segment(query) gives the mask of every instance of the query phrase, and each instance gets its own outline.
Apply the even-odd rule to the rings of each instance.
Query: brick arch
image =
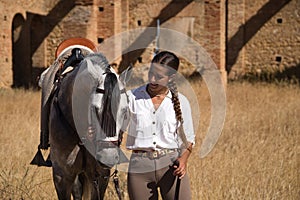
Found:
[[[30,48],[30,40],[28,28],[28,25],[26,21],[23,16],[19,13],[17,13],[14,17],[12,23],[12,59],[13,81],[13,87],[23,87],[27,88],[30,86],[31,78],[31,73],[30,68],[31,70]]]

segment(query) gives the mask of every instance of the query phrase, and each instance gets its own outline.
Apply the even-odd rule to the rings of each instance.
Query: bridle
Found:
[[[110,73],[114,73],[111,71],[111,65],[107,65],[105,69],[105,73],[104,71],[103,75]],[[99,93],[104,94],[105,93],[105,89],[104,89],[97,87],[96,89],[96,93]],[[122,89],[120,89],[120,93],[122,94],[126,94],[127,98],[128,96],[126,92],[126,88],[125,87]]]

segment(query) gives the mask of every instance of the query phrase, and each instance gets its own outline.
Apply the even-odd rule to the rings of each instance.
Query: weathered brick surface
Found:
[[[0,44],[0,86],[8,87],[14,84],[36,84],[36,76],[53,62],[56,47],[62,41],[71,37],[85,37],[97,43],[118,33],[140,27],[155,26],[157,17],[162,19],[161,26],[179,31],[191,37],[207,50],[218,67],[222,72],[226,67],[230,79],[238,78],[248,73],[257,74],[279,71],[283,71],[288,68],[299,65],[300,59],[300,6],[298,0],[255,0],[251,1],[241,0],[196,0],[192,1],[184,0],[101,0],[70,0],[66,1],[54,0],[0,0],[0,23],[1,27]],[[142,63],[137,62],[137,66],[150,62],[155,44],[151,43],[148,48],[140,56]],[[116,45],[111,48],[116,55],[120,55],[120,45]],[[188,72],[190,65],[184,61],[183,71]]]
[[[300,27],[300,5],[298,0],[279,0],[275,1],[261,0],[246,1],[244,0],[237,0],[235,1],[229,1],[228,22],[228,41],[230,45],[227,54],[227,65],[230,69],[229,78],[236,78],[249,73],[258,76],[262,74],[271,74],[280,71],[284,71],[285,69],[299,65],[300,61],[300,47],[300,39],[299,35]]]

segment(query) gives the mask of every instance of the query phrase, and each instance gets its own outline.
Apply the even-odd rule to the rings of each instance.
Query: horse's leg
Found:
[[[74,200],[80,200],[82,199],[83,191],[83,183],[84,179],[83,181],[84,178],[80,176],[84,176],[81,174],[80,174],[75,178],[73,187],[72,188],[72,195]]]
[[[72,190],[72,195],[74,200],[89,199],[94,199],[96,200],[103,199],[103,197],[98,198],[100,195],[100,191],[99,189],[99,194],[98,196],[97,187],[97,182],[93,179],[88,179],[85,173],[82,173],[78,175],[75,180],[74,183]]]
[[[93,182],[94,182],[93,188],[94,188],[92,196],[93,198],[91,199],[95,200],[99,199],[103,200],[105,195],[105,192],[107,188],[109,182],[110,174],[110,168],[107,167],[103,165],[98,163],[97,167],[96,172],[95,178]]]
[[[100,197],[101,200],[103,200],[105,195],[105,192],[107,188],[109,181],[109,177],[103,177],[101,176],[100,178],[99,176],[95,182],[94,187],[95,189],[93,193],[93,200],[95,200],[100,199],[97,197]]]
[[[86,193],[86,189],[88,189],[90,195],[91,195],[89,199],[94,200],[104,199],[104,195],[109,182],[110,172],[110,168],[98,162],[90,153],[86,151],[84,155],[85,155],[86,160],[85,169],[86,180],[85,185],[85,189],[83,193],[84,197]]]
[[[53,172],[53,179],[55,187],[58,197],[59,200],[70,200],[71,198],[72,187],[75,179],[76,177],[75,175],[71,176],[66,173],[55,163],[53,163],[53,168],[52,166]]]

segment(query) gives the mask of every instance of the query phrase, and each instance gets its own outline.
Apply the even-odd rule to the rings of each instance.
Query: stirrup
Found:
[[[40,147],[38,147],[38,150],[32,161],[29,163],[32,165],[43,166],[47,167],[51,167],[52,165],[52,163],[50,159],[50,154],[47,158],[46,161],[45,161],[40,149]]]

